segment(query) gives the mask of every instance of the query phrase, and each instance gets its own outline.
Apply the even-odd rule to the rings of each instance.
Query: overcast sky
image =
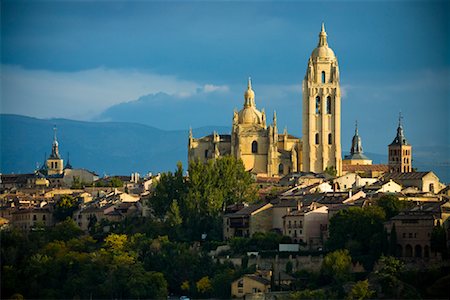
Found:
[[[247,77],[252,76],[258,109],[264,108],[269,117],[277,110],[279,126],[301,136],[301,82],[305,74],[308,58],[317,44],[321,21],[325,22],[329,43],[339,59],[342,91],[342,120],[343,152],[349,149],[355,121],[358,121],[365,151],[384,153],[395,135],[399,110],[404,115],[405,133],[412,144],[418,146],[449,146],[449,91],[450,87],[449,2],[426,1],[362,2],[358,1],[302,2],[265,1],[237,2],[210,1],[206,2],[102,1],[3,1],[1,7],[1,113],[11,113],[44,118],[60,117],[81,120],[108,120],[103,112],[111,106],[136,100],[144,96],[164,93],[170,96],[165,103],[151,103],[148,124],[165,129],[181,129],[209,125],[231,126],[232,110],[242,106]],[[174,111],[177,115],[169,121],[166,115]],[[148,102],[159,97],[144,97]]]

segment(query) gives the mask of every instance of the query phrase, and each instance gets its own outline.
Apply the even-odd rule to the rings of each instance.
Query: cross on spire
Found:
[[[57,139],[57,129],[56,125],[53,126],[54,134],[54,141],[58,140]]]

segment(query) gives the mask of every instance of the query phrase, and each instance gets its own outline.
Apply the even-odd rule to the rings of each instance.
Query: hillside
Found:
[[[177,161],[181,161],[185,166],[187,161],[187,148],[188,130],[166,131],[149,126],[131,123],[105,122],[85,122],[62,119],[54,119],[46,120],[14,115],[0,115],[1,149],[0,172],[5,173],[20,173],[33,171],[37,164],[42,164],[45,154],[50,154],[53,135],[53,126],[56,125],[58,129],[57,134],[60,147],[60,153],[66,161],[68,151],[70,155],[70,163],[77,168],[85,168],[96,172],[100,175],[109,174],[128,174],[136,171],[141,173],[166,171],[175,169]],[[195,136],[202,136],[210,133],[214,130],[225,133],[229,128],[212,126],[193,129]]]

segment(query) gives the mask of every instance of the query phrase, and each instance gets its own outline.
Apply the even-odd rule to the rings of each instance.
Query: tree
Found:
[[[370,206],[365,208],[353,207],[345,210],[341,210],[330,219],[329,234],[330,235],[326,245],[330,250],[343,249],[348,249],[354,259],[359,260],[364,264],[366,268],[370,268],[382,253],[383,247],[383,237],[384,227],[383,222],[385,219],[384,211],[379,207],[375,206]]]
[[[61,221],[66,219],[68,217],[72,217],[73,212],[78,208],[78,200],[73,197],[69,195],[62,195],[60,199],[56,202],[55,207],[54,216],[57,221]]]
[[[369,283],[367,279],[366,280],[360,281],[359,281],[355,284],[353,286],[351,290],[347,296],[347,299],[359,299],[357,300],[369,299],[373,296],[375,292],[369,288]]]
[[[397,215],[403,207],[402,203],[398,198],[397,196],[393,195],[382,195],[376,202],[376,204],[384,210],[387,219],[389,219]]]
[[[120,188],[123,187],[124,184],[122,180],[116,177],[112,177],[110,181],[110,186],[112,187],[116,187]]]
[[[343,250],[337,250],[326,255],[323,260],[321,270],[324,275],[333,278],[336,283],[342,283],[349,279],[350,273],[351,264],[352,260],[348,250],[347,249]]]
[[[52,240],[56,240],[67,241],[73,238],[77,238],[83,234],[83,232],[75,222],[74,220],[68,217],[64,221],[59,223],[52,228],[49,229],[49,233],[48,235],[51,241]]]
[[[196,287],[198,292],[203,295],[209,295],[209,294],[212,290],[212,286],[211,281],[208,276],[204,276],[206,277],[203,277],[196,282]]]
[[[397,236],[395,223],[393,223],[392,226],[389,238],[389,254],[393,256],[397,256]]]
[[[245,202],[253,202],[256,198],[256,191],[253,185],[253,180],[250,173],[246,172],[242,161],[230,156],[225,156],[215,160],[210,160],[206,163],[195,161],[191,162],[189,166],[188,192],[185,203],[179,205],[185,213],[184,218],[188,226],[191,230],[191,236],[197,239],[202,233],[206,233],[214,239],[220,239],[222,232],[222,225],[221,216],[227,205]]]
[[[447,258],[447,242],[445,230],[443,226],[439,223],[433,228],[431,235],[431,241],[430,239],[431,248],[433,251],[438,252],[442,254],[443,258]]]
[[[329,166],[325,168],[324,173],[329,175],[333,177],[336,177],[337,173],[337,171],[335,167],[333,166]]]
[[[149,200],[148,204],[152,210],[154,215],[162,220],[166,215],[174,200],[176,200],[178,205],[184,202],[184,198],[186,194],[187,190],[187,186],[184,179],[183,175],[183,171],[182,164],[178,162],[176,171],[173,174],[172,172],[162,173],[159,180],[156,184]]]

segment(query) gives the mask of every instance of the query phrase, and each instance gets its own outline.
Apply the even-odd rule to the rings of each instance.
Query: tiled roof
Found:
[[[270,285],[270,280],[267,279],[256,275],[243,275],[253,280],[263,284],[266,285]]]
[[[260,203],[262,204],[258,204],[250,205],[234,213],[233,213],[226,215],[230,217],[237,216],[244,216],[249,215],[254,212],[268,204],[269,203]]]
[[[347,172],[358,172],[356,171],[365,172],[373,171],[384,172],[388,172],[389,168],[388,165],[383,164],[363,165],[351,165],[343,164],[342,167],[342,171]]]
[[[421,179],[428,174],[432,172],[429,171],[427,172],[417,172],[399,173],[391,173],[386,175],[385,178],[387,179],[392,178],[390,179],[407,180],[414,180]]]

